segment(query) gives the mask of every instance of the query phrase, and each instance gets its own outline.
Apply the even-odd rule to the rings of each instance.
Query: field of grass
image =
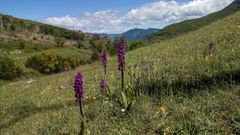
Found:
[[[19,134],[17,135],[32,134],[40,134],[44,135],[49,134],[77,134],[80,130],[80,118],[78,105],[74,101],[74,95],[73,86],[75,74],[79,71],[83,72],[85,89],[85,94],[88,98],[83,101],[83,109],[87,122],[90,134],[134,135],[175,134],[240,134],[240,70],[240,12],[237,13],[198,30],[176,38],[156,43],[150,46],[144,47],[127,53],[126,80],[126,90],[130,91],[134,89],[132,79],[134,73],[136,78],[141,78],[141,90],[144,94],[140,97],[136,99],[137,101],[128,114],[122,112],[122,107],[114,101],[120,89],[120,78],[117,69],[117,57],[110,57],[107,73],[107,82],[112,92],[117,93],[109,96],[100,92],[99,84],[103,75],[103,70],[101,67],[101,62],[96,62],[88,65],[82,66],[78,70],[73,71],[16,82],[12,82],[4,83],[0,88],[0,134],[4,135]],[[213,47],[209,46],[212,41]]]
[[[42,53],[56,53],[54,54],[59,55],[63,57],[79,58],[82,59],[89,60],[91,56],[92,52],[90,49],[80,50],[82,49],[77,49],[74,47],[64,47],[66,48],[50,49],[49,49],[41,51],[37,51],[29,53],[25,53],[17,54],[10,55],[10,57],[12,57],[15,61],[20,63],[23,62],[23,63],[26,62],[29,57],[41,54]]]

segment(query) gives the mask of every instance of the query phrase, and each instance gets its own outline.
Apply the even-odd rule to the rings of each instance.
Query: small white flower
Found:
[[[125,109],[121,109],[122,112],[125,112]]]
[[[26,81],[25,84],[30,84],[35,80],[29,79],[31,80]]]
[[[110,99],[108,98],[107,96],[106,100]]]

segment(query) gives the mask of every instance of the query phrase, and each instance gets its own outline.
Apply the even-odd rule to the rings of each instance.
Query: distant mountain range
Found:
[[[160,29],[150,28],[146,29],[134,28],[135,29],[131,29],[121,34],[106,34],[104,33],[100,34],[96,34],[99,35],[101,37],[108,37],[108,39],[111,39],[109,40],[114,41],[116,39],[120,39],[118,38],[123,37],[127,40],[135,40],[144,39],[154,33],[158,32],[159,30]],[[88,34],[92,35],[95,33],[90,33]]]

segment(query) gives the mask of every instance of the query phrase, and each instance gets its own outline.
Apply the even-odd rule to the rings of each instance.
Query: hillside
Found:
[[[63,28],[53,26],[37,22],[22,19],[13,17],[11,16],[0,14],[0,29],[1,33],[0,36],[1,40],[1,44],[8,44],[6,43],[16,40],[33,41],[31,42],[37,43],[42,42],[42,44],[46,43],[51,44],[58,44],[56,43],[55,42],[55,38],[63,38],[67,40],[69,42],[66,44],[74,45],[74,41],[80,40],[84,40],[84,36],[86,36],[85,34],[80,32],[68,30]],[[4,41],[8,41],[8,42],[4,42]]]
[[[80,31],[75,31],[63,28],[37,22],[18,18],[12,16],[0,14],[0,49],[4,50],[5,51],[11,51],[14,49],[18,49],[25,45],[29,49],[33,51],[38,49],[40,50],[56,48],[61,47],[74,47],[84,49],[88,49],[92,50],[100,48],[97,46],[99,45],[95,45],[95,41],[98,40],[107,40],[103,38],[92,39],[95,37],[90,37],[89,35],[84,33]]]
[[[194,19],[183,21],[182,22],[170,25],[162,29],[150,36],[149,37],[150,40],[155,39],[161,40],[170,38],[182,35],[182,34],[190,32],[198,29],[209,24],[225,17],[235,13],[235,12],[240,11],[240,0],[235,0],[235,1],[225,8],[219,11],[208,15],[197,19]]]
[[[33,73],[32,69],[27,66],[27,61],[31,58],[36,56],[42,59],[40,55],[42,54],[46,54],[58,57],[64,64],[60,65],[61,62],[57,62],[61,68],[68,70],[70,65],[91,63],[92,62],[99,58],[101,52],[106,46],[110,44],[110,41],[106,38],[97,37],[93,36],[93,37],[89,36],[89,35],[79,31],[75,31],[67,29],[45,24],[33,21],[27,20],[22,19],[7,15],[0,14],[0,56],[5,58],[6,57],[12,59],[16,66],[20,68],[23,72],[23,76],[31,77]],[[5,75],[6,72],[11,72],[3,67],[7,66],[6,62],[0,60],[0,79],[7,78],[5,77],[9,75]],[[47,66],[51,66],[52,62]],[[39,63],[43,65],[45,64]]]
[[[115,102],[120,87],[117,57],[113,57],[109,58],[107,73],[107,82],[113,94],[106,95],[101,92],[99,87],[99,83],[103,77],[103,70],[100,62],[93,63],[88,65],[82,66],[77,70],[49,76],[40,77],[33,80],[25,80],[13,83],[6,83],[0,87],[0,134],[26,134],[26,130],[31,134],[78,134],[80,122],[78,105],[74,103],[73,84],[75,75],[79,71],[83,72],[84,80],[85,96],[89,98],[84,99],[83,104],[84,115],[86,117],[90,134],[135,134],[139,135],[176,134],[240,134],[240,112],[239,108],[240,96],[239,92],[240,74],[240,31],[239,27],[240,23],[240,11],[227,17],[214,22],[207,26],[180,36],[145,47],[127,53],[126,58],[126,90],[130,93],[134,90],[135,82],[131,79],[141,78],[140,89],[143,95],[139,97],[129,113],[122,112],[122,106]]]

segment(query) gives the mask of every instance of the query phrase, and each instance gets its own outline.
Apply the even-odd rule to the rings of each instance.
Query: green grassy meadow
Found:
[[[14,54],[10,55],[10,57],[14,59],[14,60],[20,64],[23,64],[24,65],[28,59],[29,58],[33,56],[39,55],[43,53],[53,53],[57,55],[59,55],[63,57],[78,58],[80,58],[82,60],[89,60],[91,56],[92,52],[91,50],[85,49],[86,50],[77,49],[74,47],[64,47],[66,48],[49,49],[41,51],[37,51],[28,53]]]
[[[134,89],[134,82],[133,75],[141,80],[141,88],[142,96],[136,99],[137,101],[128,114],[121,112],[122,108],[115,100],[120,90],[120,74],[117,69],[117,57],[110,57],[107,72],[107,82],[113,94],[107,95],[100,91],[100,82],[103,76],[103,69],[100,61],[88,65],[84,65],[73,71],[35,78],[23,80],[16,82],[0,82],[0,135],[17,135],[34,134],[47,135],[58,134],[67,135],[78,134],[80,130],[80,123],[79,108],[77,103],[75,103],[73,87],[74,82],[74,78],[77,72],[81,71],[84,77],[85,97],[89,97],[83,100],[83,109],[88,125],[89,133],[95,135],[136,135],[187,134],[218,134],[223,135],[240,134],[240,36],[240,12],[237,13],[220,20],[200,29],[178,37],[163,41],[156,41],[151,45],[128,52],[126,56],[125,89],[130,92]],[[73,50],[58,50],[57,52],[63,54],[70,54],[78,57]],[[14,56],[16,60],[24,60],[28,56],[20,55]],[[214,45],[210,50],[209,47],[211,41]]]

